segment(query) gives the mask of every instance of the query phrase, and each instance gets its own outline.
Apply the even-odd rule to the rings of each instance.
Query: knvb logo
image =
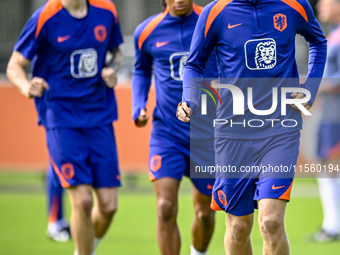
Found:
[[[286,107],[288,105],[294,105],[300,109],[305,115],[312,115],[302,104],[309,102],[311,97],[311,93],[307,89],[296,87],[285,87],[281,89],[281,115],[285,116],[287,114]],[[244,94],[241,89],[236,86],[227,84],[215,84],[211,86],[203,83],[201,84],[209,88],[217,97],[222,106],[222,102],[217,92],[214,88],[223,89],[227,89],[231,92],[233,100],[233,115],[244,115],[245,111],[245,98]],[[247,93],[248,91],[247,102],[248,108],[250,112],[256,115],[262,116],[266,116],[271,114],[275,112],[277,108],[278,104],[278,88],[272,88],[272,105],[270,109],[265,110],[261,110],[255,109],[253,102],[253,88],[248,86]],[[201,115],[207,115],[207,95],[202,93],[201,98]],[[287,98],[287,94],[291,94],[292,93],[301,93],[305,94],[305,97],[300,99],[292,98]],[[203,88],[198,88],[204,91],[212,98],[216,106],[217,103],[214,97],[208,90]]]

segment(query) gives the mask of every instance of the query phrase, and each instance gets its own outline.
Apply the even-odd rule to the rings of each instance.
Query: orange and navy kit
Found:
[[[153,114],[152,129],[150,143],[149,171],[151,180],[168,177],[181,180],[183,175],[190,176],[190,166],[214,164],[213,132],[205,129],[196,134],[198,140],[206,140],[206,151],[196,150],[189,144],[196,139],[190,135],[190,124],[181,122],[176,116],[176,108],[182,97],[182,87],[183,69],[188,56],[195,26],[203,8],[194,4],[193,12],[189,16],[181,17],[174,17],[170,15],[168,9],[161,13],[148,18],[137,27],[134,36],[136,60],[132,80],[132,94],[133,98],[132,113],[134,122],[138,117],[141,109],[145,109],[153,73],[155,78],[156,104]],[[210,195],[214,178],[193,178],[192,181],[201,194]],[[216,57],[213,53],[209,61],[209,65],[204,71],[204,77],[217,77],[217,70]],[[214,115],[207,118],[202,118],[201,121],[211,123]],[[212,100],[208,102],[213,104]]]
[[[211,52],[216,52],[218,61],[220,84],[234,85],[244,96],[234,96],[228,88],[220,88],[219,95],[222,103],[217,106],[217,119],[229,120],[215,127],[215,144],[216,166],[227,167],[225,172],[221,171],[217,172],[213,193],[212,207],[239,216],[253,213],[258,201],[265,198],[289,199],[298,154],[300,131],[302,124],[301,112],[288,105],[284,116],[281,107],[281,90],[287,87],[301,87],[309,91],[311,97],[308,105],[312,106],[317,93],[324,70],[327,48],[327,42],[307,0],[219,0],[211,3],[202,11],[195,30],[189,55],[184,70],[184,91],[182,101],[187,101],[196,113],[200,98],[190,98],[191,87],[196,85],[191,81],[201,78]],[[295,58],[295,36],[298,34],[302,35],[309,44],[309,61],[307,78],[303,85],[299,84],[299,75]],[[249,107],[249,98],[251,98],[253,107],[259,110],[271,109],[275,88],[279,95],[274,110],[267,114],[257,114]],[[244,112],[234,112],[234,105],[241,102]],[[295,124],[285,125],[287,119]]]
[[[32,61],[32,70],[33,76],[45,79],[49,86],[41,98],[34,98],[38,117],[38,122],[45,127],[51,163],[54,169],[55,176],[59,178],[63,187],[68,187],[83,184],[89,184],[96,188],[120,186],[116,147],[112,124],[117,118],[117,106],[113,89],[107,87],[101,76],[101,71],[105,66],[105,60],[107,52],[116,49],[123,41],[116,8],[110,0],[88,0],[88,12],[86,16],[79,19],[71,16],[58,0],[50,0],[33,14],[25,26],[14,48],[15,51],[19,51],[25,58]]]

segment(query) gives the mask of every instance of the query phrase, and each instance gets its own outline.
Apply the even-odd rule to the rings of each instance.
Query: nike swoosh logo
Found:
[[[243,23],[236,24],[234,25],[230,25],[230,22],[228,25],[229,30],[230,29],[231,29],[238,26],[242,25]]]
[[[70,37],[70,35],[68,35],[61,37],[60,35],[57,39],[58,43],[61,43],[69,39]]]
[[[273,184],[272,189],[274,190],[282,188],[286,187],[285,186],[281,186],[275,187],[275,184]]]
[[[167,41],[165,42],[157,42],[156,45],[157,48],[161,47],[170,43],[171,42]]]

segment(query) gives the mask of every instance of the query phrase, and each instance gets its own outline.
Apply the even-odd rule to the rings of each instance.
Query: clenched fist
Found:
[[[117,76],[116,72],[113,68],[109,67],[104,67],[101,72],[101,76],[104,81],[109,88],[114,88],[117,84]]]
[[[23,89],[22,94],[28,98],[37,97],[41,97],[46,89],[50,88],[49,87],[46,81],[42,78],[38,77],[34,77],[29,83],[29,84],[26,89]]]

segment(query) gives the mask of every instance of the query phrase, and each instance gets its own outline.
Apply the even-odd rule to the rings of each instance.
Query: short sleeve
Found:
[[[14,51],[18,51],[26,58],[30,60],[32,60],[37,53],[38,52],[43,32],[42,30],[37,36],[36,32],[38,21],[39,16],[40,12],[35,12],[32,16],[27,22],[24,27],[14,47]]]
[[[112,50],[116,48],[121,44],[123,43],[123,37],[122,35],[120,26],[119,21],[118,15],[114,15],[114,23],[111,30],[109,41],[109,46],[108,44],[109,50]]]

